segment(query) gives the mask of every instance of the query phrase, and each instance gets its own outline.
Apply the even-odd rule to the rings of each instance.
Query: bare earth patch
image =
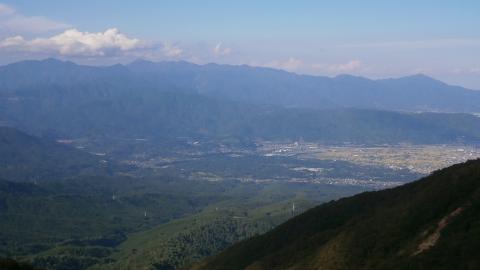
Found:
[[[417,249],[413,254],[413,256],[417,255],[429,249],[435,245],[439,238],[442,230],[450,223],[452,219],[462,213],[464,209],[464,207],[459,207],[452,212],[441,219],[437,224],[437,226],[434,232],[433,232],[429,235],[421,242],[417,248]],[[425,235],[428,233],[426,232],[423,234]]]

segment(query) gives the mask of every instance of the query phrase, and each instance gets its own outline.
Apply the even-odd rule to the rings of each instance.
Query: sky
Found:
[[[333,76],[341,74],[351,74],[375,79],[403,76],[422,73],[452,84],[480,90],[480,1],[472,0],[360,1],[286,1],[248,1],[189,1],[179,0],[150,1],[86,0],[78,1],[44,0],[40,1],[28,0],[0,1],[0,65],[26,59],[40,59],[50,57],[69,60],[82,64],[105,65],[130,62],[136,59],[159,61],[183,60],[201,64],[213,62],[223,64],[243,64],[276,68],[302,74]]]

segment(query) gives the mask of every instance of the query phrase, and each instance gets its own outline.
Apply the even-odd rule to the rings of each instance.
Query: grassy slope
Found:
[[[396,188],[377,192],[369,192],[321,205],[287,222],[264,235],[236,244],[219,255],[191,268],[194,269],[339,269],[477,269],[480,265],[478,253],[480,249],[480,178],[480,159],[443,169],[419,181]],[[447,225],[440,233],[440,238],[432,248],[415,255],[419,245],[427,239],[438,227],[439,222],[461,206],[464,211],[449,220]]]

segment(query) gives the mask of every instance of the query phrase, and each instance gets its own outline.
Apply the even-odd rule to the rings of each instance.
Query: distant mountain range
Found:
[[[336,108],[358,108],[416,112],[420,111],[441,112],[480,112],[480,92],[456,86],[449,85],[421,74],[394,79],[374,80],[348,75],[333,77],[298,75],[293,73],[267,68],[210,64],[198,65],[186,62],[153,62],[138,60],[127,65],[117,65],[105,67],[84,66],[52,59],[47,59],[42,61],[24,61],[0,67],[0,86],[3,91],[24,89],[39,85],[70,86],[78,84],[99,83],[134,88],[159,89],[191,92],[248,103],[278,105],[287,107],[327,109]]]
[[[249,103],[279,105],[288,107],[325,109],[326,108],[357,108],[416,112],[420,111],[443,112],[480,112],[480,91],[474,91],[456,86],[451,86],[421,74],[396,79],[374,80],[348,75],[341,75],[333,78],[320,76],[299,75],[269,68],[209,64],[201,66],[185,62],[166,62],[156,63],[145,61],[136,61],[127,66],[129,70],[139,73],[159,76],[161,78],[172,78],[168,81],[180,88],[192,89],[199,93]]]
[[[423,179],[397,188],[381,191],[364,193],[324,204],[312,209],[265,234],[236,244],[222,253],[191,268],[196,270],[251,269],[259,270],[266,269],[290,269],[294,270],[323,269],[327,270],[360,269],[479,269],[480,263],[478,252],[480,248],[480,160],[474,160],[438,171]]]
[[[451,143],[480,141],[480,118],[470,114],[412,113],[418,110],[475,112],[480,105],[480,92],[447,85],[424,76],[405,77],[400,79],[375,81],[349,76],[340,76],[335,78],[304,76],[271,69],[242,66],[229,66],[212,64],[201,66],[185,62],[155,62],[137,61],[125,66],[94,67],[78,65],[53,59],[40,61],[25,61],[0,67],[0,122],[15,127],[32,134],[56,138],[109,138],[113,137],[148,138],[195,137],[282,140],[297,140],[302,139],[327,143]],[[378,109],[403,110],[411,112],[384,111]]]
[[[0,255],[30,262],[34,265],[54,269],[83,269],[126,264],[116,256],[123,254],[136,265],[167,269],[186,264],[217,252],[235,241],[266,230],[290,214],[291,199],[317,197],[323,201],[358,189],[324,184],[229,181],[230,176],[266,179],[301,165],[323,170],[357,170],[363,178],[376,166],[349,167],[348,162],[329,161],[328,166],[300,160],[290,168],[284,159],[270,164],[261,160],[275,161],[275,157],[233,156],[229,151],[237,148],[249,154],[259,140],[286,141],[305,140],[328,144],[448,144],[480,142],[480,118],[472,113],[480,111],[479,92],[447,85],[422,75],[388,80],[373,80],[345,75],[333,78],[298,75],[272,69],[211,64],[202,66],[184,62],[153,62],[136,61],[128,65],[92,67],[51,59],[40,61],[23,61],[0,68]],[[393,189],[366,193],[321,205],[260,236],[241,242],[217,256],[192,266],[196,269],[473,269],[480,267],[478,259],[479,241],[480,159],[436,172],[422,180]],[[144,170],[137,175],[117,160],[154,160],[150,155],[162,162],[172,160],[174,166],[167,170]],[[169,249],[160,254],[149,245],[159,248],[154,237],[170,236]],[[385,177],[409,177],[406,171],[390,169],[377,171]],[[188,178],[193,172],[227,181],[193,181]],[[180,230],[174,220],[198,213],[183,221]],[[252,217],[264,217],[268,223],[252,223]],[[0,258],[0,265],[15,265],[14,261]],[[221,152],[230,159],[215,159],[217,149]],[[245,205],[235,210],[229,206],[240,203]],[[238,233],[225,242],[224,235]],[[192,159],[176,160],[178,154]],[[171,220],[170,226],[157,227]],[[120,247],[127,238],[133,240]],[[91,149],[107,150],[99,153]]]

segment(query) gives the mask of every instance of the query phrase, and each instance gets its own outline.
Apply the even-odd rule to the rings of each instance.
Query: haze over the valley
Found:
[[[480,35],[480,3],[476,1],[325,1],[112,1],[54,1],[0,0],[0,270],[111,270],[150,269],[267,270],[480,269]]]
[[[125,63],[138,59],[154,61],[171,60],[183,60],[199,64],[212,63],[272,67],[302,74],[335,76],[341,74],[350,74],[375,79],[407,76],[421,73],[452,84],[480,90],[480,71],[478,51],[480,47],[478,12],[478,4],[474,1],[464,1],[460,4],[448,1],[412,1],[393,3],[379,1],[330,3],[305,0],[301,3],[243,1],[235,4],[217,1],[175,3],[171,2],[145,3],[118,3],[114,0],[98,2],[94,1],[68,2],[43,1],[37,3],[23,0],[2,1],[0,8],[0,65],[26,59],[41,59],[52,57],[73,60],[80,63],[97,65]]]

